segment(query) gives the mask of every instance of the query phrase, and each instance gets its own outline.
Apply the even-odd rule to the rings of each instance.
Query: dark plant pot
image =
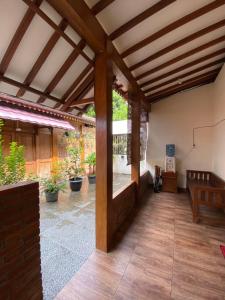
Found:
[[[45,191],[46,201],[49,202],[54,202],[58,201],[58,191],[53,193]]]
[[[88,178],[89,184],[95,184],[96,182],[96,175],[88,175]]]
[[[70,187],[72,191],[80,191],[82,184],[82,179],[81,177],[77,177],[69,180],[70,182]]]

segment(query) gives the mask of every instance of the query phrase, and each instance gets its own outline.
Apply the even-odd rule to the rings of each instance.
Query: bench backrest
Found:
[[[189,170],[186,171],[187,179],[188,180],[194,180],[198,181],[211,182],[211,177],[212,173],[208,171]]]
[[[225,181],[223,180],[219,177],[213,173],[211,173],[211,175],[210,182],[213,187],[224,188],[225,190]]]

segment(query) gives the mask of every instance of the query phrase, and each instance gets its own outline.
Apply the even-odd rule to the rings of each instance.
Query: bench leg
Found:
[[[194,199],[192,205],[193,221],[194,223],[198,223],[200,221],[199,212],[198,202],[195,200]]]

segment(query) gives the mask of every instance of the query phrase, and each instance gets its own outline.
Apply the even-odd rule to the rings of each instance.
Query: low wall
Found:
[[[111,229],[112,235],[115,233],[125,220],[131,213],[134,208],[135,204],[136,184],[135,182],[131,182],[131,183],[124,187],[113,195],[112,206],[112,215],[111,220],[112,224]]]
[[[41,300],[42,296],[40,249],[39,208],[39,196],[38,183],[33,182],[31,183],[25,183],[0,187],[0,299],[19,299],[28,300],[32,299]]]

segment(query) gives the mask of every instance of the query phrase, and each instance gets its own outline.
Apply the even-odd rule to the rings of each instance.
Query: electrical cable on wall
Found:
[[[219,121],[212,125],[202,126],[193,128],[193,148],[197,147],[196,146],[195,141],[195,131],[199,129],[208,128],[216,127],[218,125],[225,121],[225,118],[223,118],[223,119]]]

